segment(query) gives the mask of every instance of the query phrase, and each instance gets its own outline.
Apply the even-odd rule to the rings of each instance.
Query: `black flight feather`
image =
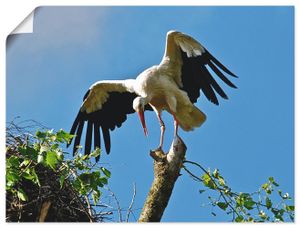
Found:
[[[213,62],[209,61],[208,64],[211,69],[217,74],[219,78],[229,86],[233,88],[237,88],[230,80],[229,81],[227,77],[225,77],[225,76],[214,64]]]
[[[213,78],[209,72],[206,67],[202,67],[203,71],[202,72],[207,81],[212,87],[222,98],[227,99],[228,99],[227,95],[225,93],[222,88],[218,85],[214,78]]]
[[[105,146],[105,148],[108,155],[110,152],[111,147],[110,136],[109,130],[106,128],[102,128],[102,132],[104,140]]]
[[[73,150],[73,155],[75,155],[75,152],[76,154],[78,148],[77,148],[80,144],[80,143],[82,132],[84,125],[84,121],[82,120],[80,121],[79,122],[79,123],[76,134],[75,139]]]
[[[89,114],[84,111],[84,112],[79,111],[70,130],[70,134],[75,134],[73,150],[74,155],[77,150],[77,148],[80,144],[80,139],[82,135],[83,127],[87,121],[87,127],[86,132],[84,153],[89,154],[91,150],[91,146],[93,141],[94,149],[99,148],[101,149],[101,141],[100,128],[101,128],[104,145],[107,155],[110,151],[111,147],[110,131],[114,130],[116,126],[117,127],[121,127],[122,123],[126,121],[127,115],[135,112],[132,106],[133,100],[138,96],[134,93],[126,92],[122,93],[116,92],[108,92],[109,96],[106,102],[103,104],[101,109]],[[144,110],[153,110],[150,105],[146,105]],[[90,91],[90,90],[86,92],[83,101],[86,99]],[[67,147],[72,143],[72,139],[67,146]],[[96,161],[98,161],[100,157],[96,157]]]
[[[84,152],[85,154],[89,154],[91,150],[92,137],[93,123],[92,121],[88,121],[88,123],[86,133],[85,148]]]
[[[182,62],[183,62],[182,66],[181,77],[183,85],[181,89],[186,91],[192,103],[195,103],[200,95],[201,90],[208,100],[217,105],[220,104],[216,95],[217,92],[223,99],[228,99],[227,95],[211,74],[206,67],[209,66],[218,77],[228,85],[231,87],[236,88],[236,86],[230,81],[225,76],[221,71],[222,70],[226,73],[234,77],[237,77],[222,64],[206,50],[202,55],[194,57],[188,57],[186,53],[181,50]]]
[[[230,75],[234,77],[239,78],[236,75],[229,70],[220,62],[212,55],[211,56],[210,52],[205,49],[205,54],[209,56],[207,57],[211,60],[219,67],[225,72]]]

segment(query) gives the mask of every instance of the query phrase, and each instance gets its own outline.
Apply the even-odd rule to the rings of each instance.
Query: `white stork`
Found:
[[[87,125],[85,144],[85,154],[89,154],[91,150],[92,138],[92,134],[94,131],[94,148],[101,148],[100,137],[100,127],[101,129],[107,154],[109,153],[111,145],[110,140],[110,131],[114,130],[116,126],[119,128],[126,119],[126,115],[136,112],[138,113],[145,135],[147,135],[147,129],[144,114],[144,110],[153,110],[157,115],[161,128],[160,142],[157,149],[162,149],[164,138],[165,126],[160,114],[164,109],[174,117],[174,134],[177,135],[178,129],[178,124],[184,131],[190,131],[204,123],[206,118],[205,114],[193,105],[197,100],[200,95],[200,91],[214,104],[218,105],[217,92],[223,99],[228,99],[226,94],[214,79],[208,70],[207,65],[224,83],[233,88],[237,87],[226,77],[222,71],[234,77],[237,77],[208,52],[201,44],[191,37],[183,33],[176,31],[168,31],[166,38],[166,45],[164,55],[160,64],[151,67],[140,73],[136,79],[99,81],[92,85],[84,97],[82,105],[69,133],[76,135],[74,145],[73,152],[76,153],[81,137],[85,121]]]

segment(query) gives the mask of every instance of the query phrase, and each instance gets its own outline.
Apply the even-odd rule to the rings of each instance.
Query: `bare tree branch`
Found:
[[[121,210],[122,210],[120,206],[120,204],[116,196],[113,191],[112,192],[110,188],[107,188],[107,189],[111,194],[111,195],[114,199],[117,205],[118,216],[120,218],[118,219],[120,223],[121,222],[123,221],[122,217],[122,213]]]
[[[128,222],[130,214],[132,211],[131,212],[133,204],[135,199],[136,193],[136,185],[134,182],[133,187],[133,194],[131,202],[128,208],[126,216],[126,220],[124,221]]]
[[[138,221],[141,222],[159,222],[162,216],[171,196],[175,183],[179,175],[185,155],[186,147],[182,140],[178,137],[175,137],[168,153],[166,154],[159,150],[150,152],[151,157],[154,159],[154,179],[146,200]]]

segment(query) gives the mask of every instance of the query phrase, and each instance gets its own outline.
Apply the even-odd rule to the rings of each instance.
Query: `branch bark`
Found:
[[[51,205],[53,203],[50,201],[47,201],[43,202],[40,212],[39,221],[40,222],[45,222],[47,216]]]
[[[181,138],[175,137],[173,140],[171,147],[168,153],[164,154],[161,150],[154,151],[150,151],[150,155],[154,160],[154,179],[146,200],[138,221],[141,222],[158,222],[160,221],[165,209],[167,206],[175,184],[180,172],[187,148]]]

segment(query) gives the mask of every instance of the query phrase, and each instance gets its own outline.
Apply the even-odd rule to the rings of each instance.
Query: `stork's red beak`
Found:
[[[148,133],[145,121],[144,115],[144,111],[142,110],[143,111],[138,111],[138,113],[142,126],[143,127],[145,136],[149,135],[148,134]]]

